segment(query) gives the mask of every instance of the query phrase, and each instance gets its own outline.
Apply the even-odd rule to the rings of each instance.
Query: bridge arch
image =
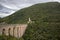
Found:
[[[2,31],[2,35],[5,35],[5,28],[3,28]]]

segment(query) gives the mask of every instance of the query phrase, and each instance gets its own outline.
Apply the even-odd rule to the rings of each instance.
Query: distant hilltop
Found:
[[[46,3],[39,3],[31,6],[27,8],[22,9],[7,17],[0,19],[1,24],[3,22],[4,22],[8,24],[24,24],[29,23],[27,28],[23,36],[21,37],[25,40],[59,40],[60,38],[60,3],[56,2],[48,2]],[[29,22],[28,20],[29,18]],[[31,24],[30,25],[30,23],[31,23]],[[4,33],[4,32],[3,31],[3,33]]]
[[[54,16],[55,17],[59,18],[60,16],[59,17],[60,13],[60,3],[56,2],[49,2],[45,3],[41,3],[33,5],[30,7],[22,9],[16,12],[11,15],[4,18],[0,20],[0,23],[2,21],[3,22],[7,22],[5,23],[11,24],[12,22],[12,24],[16,23],[20,24],[18,23],[27,23],[29,16],[31,20],[34,21],[39,21],[37,20],[43,21],[41,20],[45,21],[44,20],[48,21],[46,20],[51,21],[49,20],[54,21],[52,20],[56,21],[60,21],[57,19],[55,20]]]

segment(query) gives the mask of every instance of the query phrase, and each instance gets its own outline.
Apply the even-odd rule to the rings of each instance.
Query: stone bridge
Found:
[[[16,37],[22,37],[25,32],[26,28],[28,25],[26,24],[0,24],[0,35],[4,35],[3,34],[8,36],[9,35]]]

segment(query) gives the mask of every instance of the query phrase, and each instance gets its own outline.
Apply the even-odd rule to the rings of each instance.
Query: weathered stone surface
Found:
[[[28,24],[1,24],[0,27],[0,36],[1,34],[2,36],[4,31],[4,34],[8,36],[9,35],[16,37],[22,37],[26,29],[27,25]],[[5,31],[2,30],[6,29],[5,30]]]

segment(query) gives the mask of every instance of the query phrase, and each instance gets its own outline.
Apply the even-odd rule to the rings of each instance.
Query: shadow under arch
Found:
[[[3,28],[2,31],[2,35],[5,35],[5,28]]]

